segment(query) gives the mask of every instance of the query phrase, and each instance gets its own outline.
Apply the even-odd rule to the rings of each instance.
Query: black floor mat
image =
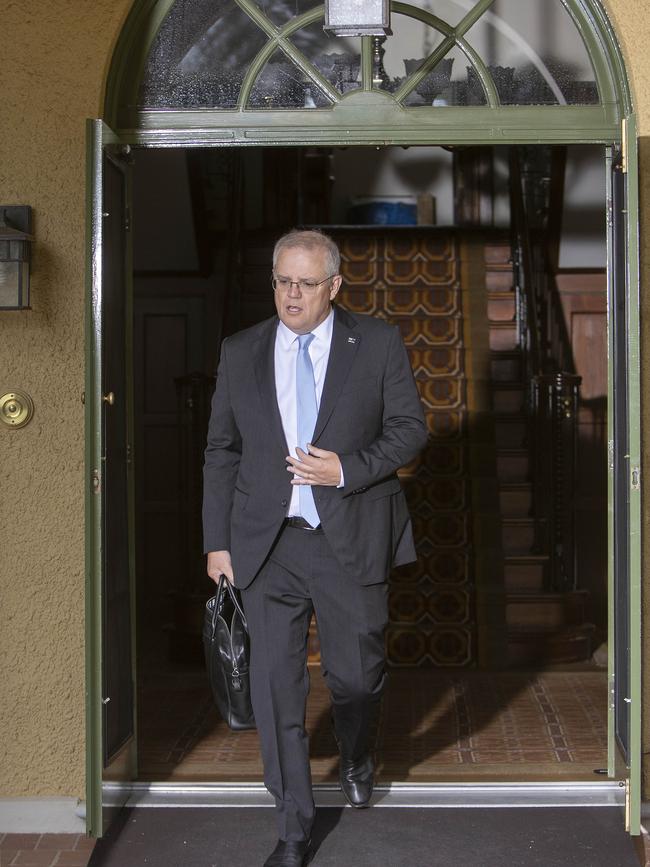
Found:
[[[314,833],[315,855],[311,863],[317,867],[425,867],[464,865],[475,867],[629,867],[640,867],[631,838],[625,832],[620,808],[571,808],[375,808],[361,811],[348,808],[319,808]],[[105,837],[97,843],[88,867],[260,867],[275,845],[276,833],[272,808],[137,808],[124,809]]]

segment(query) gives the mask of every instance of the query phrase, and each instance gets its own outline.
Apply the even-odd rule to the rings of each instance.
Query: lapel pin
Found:
[[[348,343],[355,344],[357,339],[356,337],[348,337]]]

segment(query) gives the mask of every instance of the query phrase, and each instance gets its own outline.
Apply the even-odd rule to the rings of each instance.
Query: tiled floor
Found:
[[[561,779],[596,780],[595,771],[607,766],[607,690],[605,671],[498,672],[400,669],[391,671],[380,724],[378,754],[378,781],[528,780]],[[139,697],[139,771],[141,780],[197,781],[262,780],[257,732],[231,732],[220,718],[211,699],[203,671],[187,669],[151,677]],[[307,712],[314,783],[337,779],[338,755],[329,724],[328,693],[317,666],[311,668],[311,689]]]
[[[0,835],[0,867],[86,867],[95,845],[95,840],[79,834],[48,834],[8,833]]]

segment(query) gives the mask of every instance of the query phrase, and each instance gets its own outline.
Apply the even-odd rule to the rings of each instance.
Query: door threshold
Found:
[[[616,779],[596,782],[470,783],[390,783],[375,786],[371,804],[377,807],[457,808],[516,807],[622,807],[626,801],[624,783]],[[262,783],[200,783],[134,782],[130,783],[104,782],[102,788],[104,805],[123,804],[128,807],[172,808],[187,807],[273,807],[275,802]],[[319,807],[345,807],[349,806],[337,784],[315,784],[313,788],[315,804]]]

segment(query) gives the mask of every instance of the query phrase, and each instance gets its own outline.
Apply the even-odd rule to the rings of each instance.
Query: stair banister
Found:
[[[575,374],[572,352],[555,277],[558,265],[564,175],[566,156],[564,148],[514,148],[510,148],[510,192],[513,262],[515,276],[517,328],[523,358],[528,410],[528,441],[530,450],[536,551],[549,554],[549,569],[545,584],[549,591],[568,591],[577,589],[575,531],[575,490],[577,475],[577,425],[580,377]]]

